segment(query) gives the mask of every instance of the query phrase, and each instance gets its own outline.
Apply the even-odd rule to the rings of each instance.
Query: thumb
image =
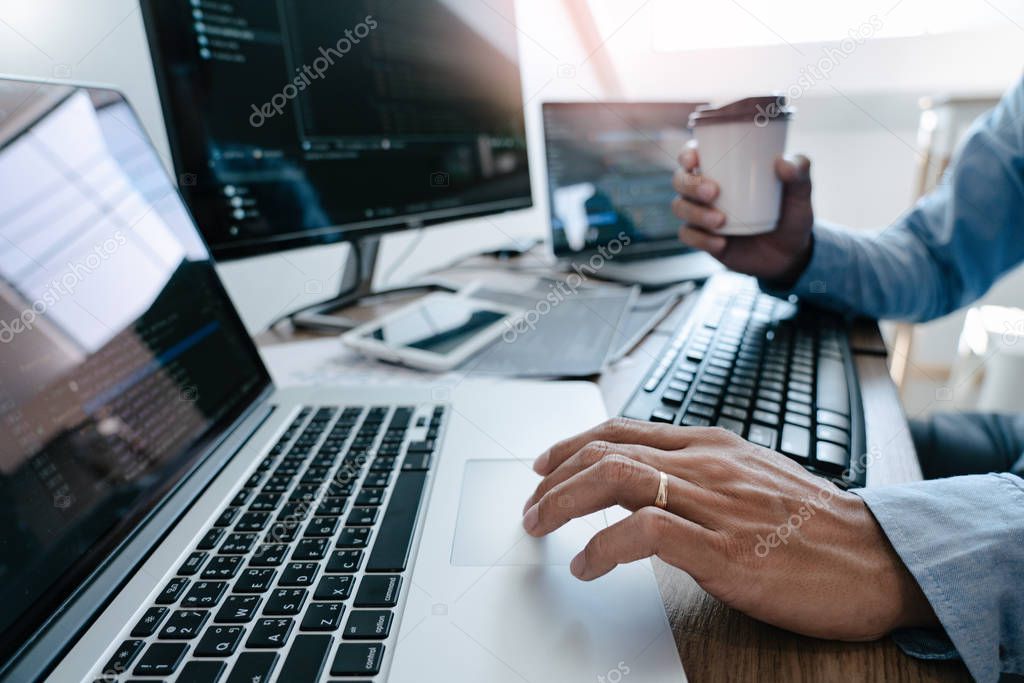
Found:
[[[810,201],[812,188],[811,179],[811,163],[809,159],[801,154],[790,158],[780,158],[776,160],[776,172],[784,186],[784,198],[785,202],[794,201]]]

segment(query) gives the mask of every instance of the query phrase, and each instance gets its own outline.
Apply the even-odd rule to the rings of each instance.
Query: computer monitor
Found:
[[[217,260],[235,259],[311,245],[350,241],[360,245],[362,293],[367,293],[380,234],[532,206],[513,0],[382,0],[245,2],[238,0],[143,0],[142,5],[175,166],[185,195]]]

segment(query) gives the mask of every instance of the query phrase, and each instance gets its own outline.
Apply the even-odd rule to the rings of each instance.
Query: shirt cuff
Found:
[[[1012,475],[992,474],[942,479],[888,487],[859,489],[854,492],[865,501],[895,550],[924,593],[945,631],[916,629],[895,632],[892,637],[905,653],[927,659],[950,659],[957,652],[976,681],[997,681],[1003,668],[1003,655],[1012,661],[1019,653],[1021,635],[1013,632],[1021,618],[1016,573],[1024,563],[1024,481]]]
[[[795,295],[805,300],[835,308],[845,308],[847,303],[839,301],[835,295],[844,290],[841,282],[837,280],[849,269],[852,251],[850,244],[854,238],[845,230],[816,222],[814,229],[814,239],[811,258],[803,272],[794,284],[788,288],[780,288],[777,283],[765,280],[759,282],[761,289],[767,293],[782,298]]]

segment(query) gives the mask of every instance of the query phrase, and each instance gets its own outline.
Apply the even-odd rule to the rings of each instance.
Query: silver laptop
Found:
[[[343,681],[681,681],[684,677],[649,562],[627,565],[590,584],[570,576],[567,561],[607,520],[602,514],[576,521],[546,540],[529,539],[519,528],[521,504],[537,481],[528,464],[547,444],[604,418],[600,397],[590,385],[464,382],[452,390],[420,386],[276,389],[223,289],[192,220],[129,106],[117,92],[101,89],[0,79],[0,681],[225,681],[232,683]]]

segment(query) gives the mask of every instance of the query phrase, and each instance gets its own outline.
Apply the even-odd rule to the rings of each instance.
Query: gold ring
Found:
[[[654,505],[662,509],[666,509],[668,502],[668,476],[663,472],[659,472],[660,476],[659,486]]]

